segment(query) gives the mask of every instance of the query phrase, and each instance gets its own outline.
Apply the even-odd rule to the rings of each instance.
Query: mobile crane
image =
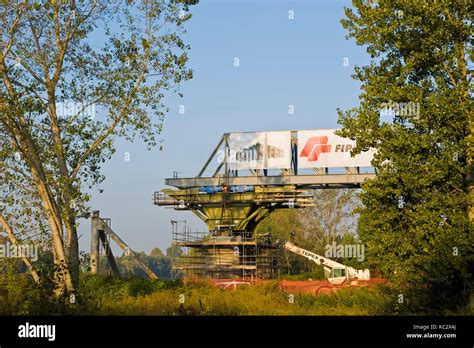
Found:
[[[299,247],[288,241],[281,241],[280,244],[286,250],[305,257],[310,260],[323,267],[326,277],[331,284],[338,285],[342,284],[346,281],[349,281],[354,279],[363,280],[370,280],[370,273],[368,269],[362,270],[357,270],[351,267],[342,264]]]

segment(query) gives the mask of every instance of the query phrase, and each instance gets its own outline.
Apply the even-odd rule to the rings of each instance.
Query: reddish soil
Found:
[[[346,282],[340,285],[335,285],[331,284],[328,280],[318,280],[314,281],[310,280],[304,281],[295,281],[283,280],[279,281],[280,288],[285,291],[291,293],[306,293],[314,295],[324,293],[330,293],[338,290],[345,287],[357,287],[372,286],[376,284],[381,284],[386,282],[386,280],[381,278],[374,278],[365,281],[359,280],[352,281],[350,282]]]
[[[372,278],[369,280],[354,280],[350,282],[346,282],[340,285],[333,285],[327,280],[309,280],[303,281],[281,280],[278,282],[281,289],[289,293],[304,293],[316,295],[323,293],[330,293],[345,287],[356,287],[373,286],[377,284],[382,284],[388,282],[384,279],[380,278]],[[213,279],[209,282],[222,289],[233,289],[244,286],[250,286],[256,284],[268,283],[270,280],[233,279]]]

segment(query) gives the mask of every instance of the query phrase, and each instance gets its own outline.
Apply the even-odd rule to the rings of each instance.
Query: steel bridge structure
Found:
[[[277,248],[272,241],[270,234],[256,235],[255,227],[276,209],[289,209],[310,207],[314,205],[314,190],[337,188],[359,188],[363,182],[374,177],[376,172],[371,168],[351,167],[327,168],[329,167],[298,168],[298,161],[303,149],[298,148],[298,131],[288,131],[290,137],[288,156],[288,168],[254,168],[237,169],[230,159],[233,150],[230,144],[232,133],[224,134],[201,169],[195,177],[181,178],[177,176],[165,179],[165,184],[175,188],[162,190],[154,193],[153,200],[154,205],[170,207],[174,209],[191,211],[206,223],[209,231],[204,234],[194,234],[189,230],[178,231],[177,225],[173,232],[173,244],[185,252],[173,260],[173,268],[176,273],[186,277],[231,278],[235,277],[252,278],[270,278],[275,276],[278,266]],[[216,167],[206,176],[213,163]],[[265,150],[271,147],[265,143]],[[319,151],[316,144],[314,151]]]

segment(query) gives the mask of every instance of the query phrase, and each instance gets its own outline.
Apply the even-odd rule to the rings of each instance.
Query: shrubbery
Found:
[[[290,303],[288,294],[280,289],[277,281],[264,283],[252,286],[243,286],[233,290],[222,290],[204,281],[183,284],[180,282],[140,280],[136,279],[119,280],[120,286],[116,289],[117,280],[102,278],[101,290],[94,294],[95,299],[101,299],[101,306],[92,314],[109,315],[251,315],[378,315],[389,314],[394,308],[390,306],[395,297],[391,295],[388,289],[382,287],[372,288],[351,288],[343,289],[333,294],[309,295],[295,294],[293,303]],[[135,288],[141,284],[143,286],[141,294],[137,296]],[[90,284],[96,284],[96,276],[88,276]]]
[[[4,274],[0,276],[0,315],[53,315],[57,314],[96,315],[388,315],[411,314],[434,314],[429,311],[425,313],[416,307],[416,301],[409,301],[405,304],[399,304],[393,290],[386,286],[351,288],[345,288],[330,294],[321,294],[317,296],[306,294],[294,294],[294,302],[290,303],[288,294],[280,289],[277,281],[250,286],[239,287],[234,290],[222,290],[205,281],[194,282],[185,284],[179,280],[152,280],[136,277],[126,279],[85,273],[81,275],[80,283],[75,298],[75,303],[71,304],[69,299],[55,299],[47,285],[39,288],[24,274]],[[469,314],[467,309],[460,309],[457,314]],[[446,312],[441,314],[455,314]]]

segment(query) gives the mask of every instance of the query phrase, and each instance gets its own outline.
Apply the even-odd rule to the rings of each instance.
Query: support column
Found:
[[[92,274],[98,274],[99,268],[99,248],[100,244],[99,237],[99,211],[93,211],[91,222],[91,242],[90,261],[90,265]]]
[[[104,230],[100,229],[99,232],[99,237],[104,249],[105,254],[107,257],[113,275],[118,277],[121,275],[120,274],[116,261],[109,243],[107,240],[107,236]]]

